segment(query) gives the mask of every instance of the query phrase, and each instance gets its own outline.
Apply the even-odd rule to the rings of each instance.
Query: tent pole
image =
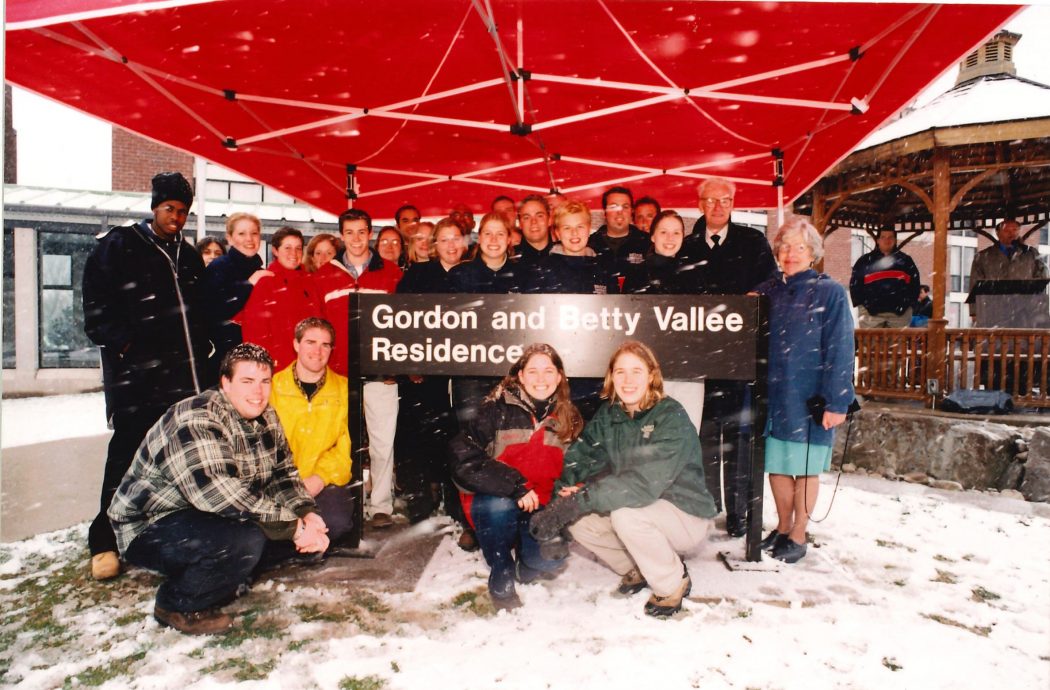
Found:
[[[193,185],[196,189],[197,197],[197,242],[203,240],[208,228],[208,216],[207,205],[205,199],[208,189],[208,162],[199,156],[193,156]]]

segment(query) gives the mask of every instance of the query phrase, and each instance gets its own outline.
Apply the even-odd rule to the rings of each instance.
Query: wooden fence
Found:
[[[944,329],[945,348],[941,354],[930,350],[931,337],[928,329],[856,329],[857,362],[855,383],[858,394],[888,399],[933,401],[927,383],[932,380],[942,395],[961,389],[1001,389],[1013,396],[1015,405],[1023,407],[1050,407],[1048,392],[1048,369],[1045,364],[1050,358],[1050,331],[1042,329],[974,329]]]

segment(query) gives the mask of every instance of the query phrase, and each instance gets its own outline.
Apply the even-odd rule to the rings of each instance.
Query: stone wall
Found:
[[[940,413],[920,409],[869,405],[855,416],[850,434],[845,470],[859,469],[871,473],[948,488],[1019,491],[1029,500],[1050,501],[1050,425],[1034,420],[1009,416],[992,418]],[[847,434],[844,427],[836,436],[835,467],[841,464]]]

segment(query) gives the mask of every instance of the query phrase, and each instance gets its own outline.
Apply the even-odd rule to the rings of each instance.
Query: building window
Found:
[[[82,292],[83,269],[88,256],[96,244],[93,234],[43,231],[39,233],[40,277],[40,368],[98,367],[99,361],[98,348],[88,339],[84,331]]]
[[[3,368],[14,368],[16,364],[15,337],[15,294],[14,233],[12,228],[3,228],[3,314],[2,337],[3,343],[2,358]]]
[[[970,271],[976,248],[971,246],[954,245],[949,247],[950,257],[950,291],[968,293],[970,289]]]
[[[874,240],[866,231],[860,230],[853,230],[851,238],[851,255],[850,266],[854,265],[860,257],[874,250],[876,245]]]

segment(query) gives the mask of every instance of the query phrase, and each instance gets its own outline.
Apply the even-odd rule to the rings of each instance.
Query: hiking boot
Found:
[[[684,568],[682,581],[674,592],[664,598],[653,593],[644,606],[644,614],[651,616],[661,618],[669,617],[681,610],[683,599],[691,592],[691,579],[686,568]]]
[[[457,545],[463,550],[467,552],[472,552],[478,549],[479,545],[474,530],[466,526],[457,541]]]
[[[194,635],[208,635],[226,632],[233,624],[233,618],[217,609],[210,609],[194,612],[183,612],[169,611],[155,605],[154,618],[163,626],[173,628],[185,634]]]
[[[513,590],[508,596],[498,597],[490,594],[493,606],[497,611],[504,610],[513,610],[522,607],[523,603],[518,595]]]
[[[795,563],[805,556],[807,551],[807,544],[800,544],[785,536],[785,539],[773,549],[772,554],[773,558],[789,564]]]
[[[788,538],[786,534],[780,533],[776,530],[772,530],[766,537],[759,542],[760,551],[771,551],[784,540]]]
[[[637,568],[633,568],[627,573],[623,575],[616,591],[619,595],[629,596],[637,593],[648,586],[647,581]]]
[[[390,514],[384,513],[375,513],[371,519],[371,527],[375,529],[385,529],[391,527],[393,524],[393,520]]]
[[[101,581],[111,579],[117,577],[120,573],[121,568],[119,558],[117,552],[113,551],[106,551],[92,556],[91,563],[91,574],[93,579]]]

